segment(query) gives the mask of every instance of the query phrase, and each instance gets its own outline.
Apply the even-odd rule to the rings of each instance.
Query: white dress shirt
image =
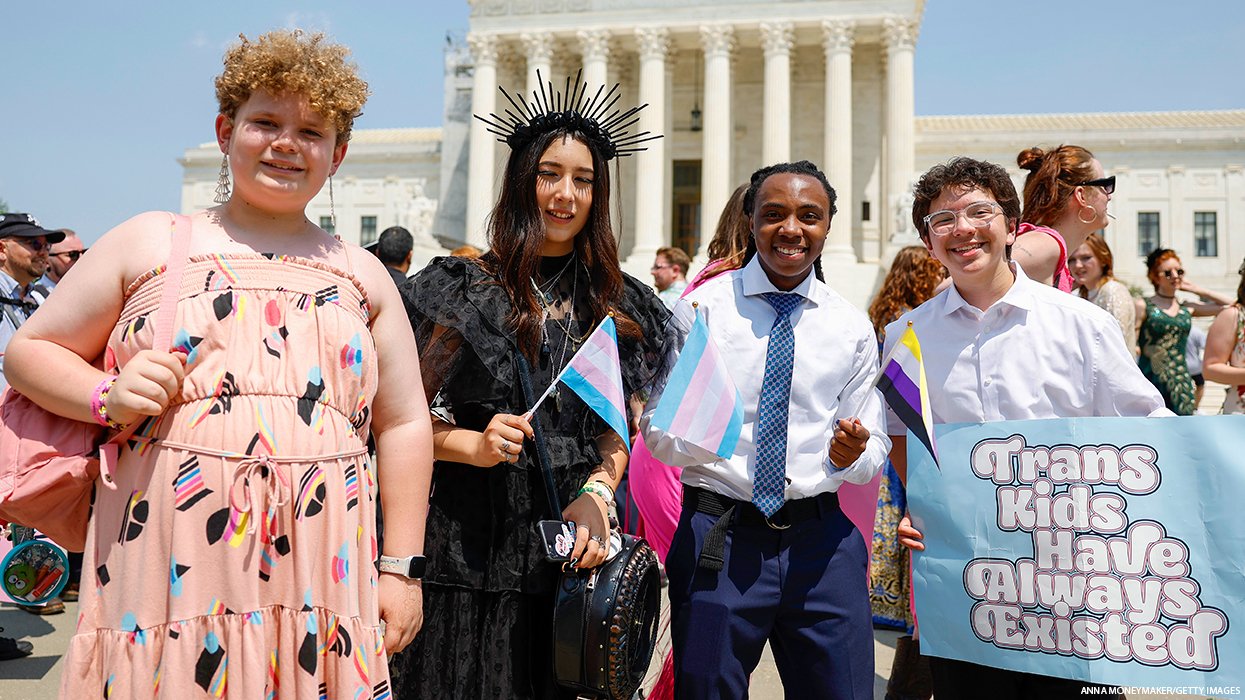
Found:
[[[890,448],[880,394],[872,385],[878,363],[876,336],[866,316],[811,273],[793,292],[806,299],[790,315],[795,341],[786,451],[787,501],[836,491],[844,480],[860,484],[869,482],[881,467]],[[741,395],[744,411],[742,431],[733,455],[726,460],[651,426],[651,419],[664,387],[655,389],[641,421],[641,431],[652,454],[665,463],[683,467],[682,483],[745,501],[751,500],[756,454],[754,438],[769,337],[777,312],[760,294],[777,291],[755,257],[745,268],[716,276],[684,297],[674,308],[674,321],[686,336],[694,319],[693,301],[698,302],[700,311]],[[829,461],[829,446],[837,420],[857,417],[871,433],[864,452],[851,466],[839,470]]]
[[[920,343],[934,424],[1103,416],[1138,416],[1171,415],[1156,388],[1143,376],[1125,346],[1118,323],[1109,313],[1079,297],[1030,280],[1016,262],[1010,263],[1016,279],[1004,296],[983,312],[964,300],[954,285],[886,327],[886,352],[890,351],[911,321]],[[888,411],[888,430],[895,435],[906,431],[896,415]]]

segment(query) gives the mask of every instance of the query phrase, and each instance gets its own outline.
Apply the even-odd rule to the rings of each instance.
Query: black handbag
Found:
[[[610,536],[610,556],[602,565],[590,570],[564,569],[557,588],[553,613],[553,653],[555,678],[561,686],[583,696],[616,700],[630,700],[640,685],[651,661],[657,638],[660,607],[660,582],[657,558],[651,546],[642,539],[615,531]],[[560,519],[562,510],[556,489],[544,436],[537,417],[531,417],[537,456],[543,475],[552,517]],[[534,403],[529,364],[520,352],[516,352],[520,383],[527,405]]]

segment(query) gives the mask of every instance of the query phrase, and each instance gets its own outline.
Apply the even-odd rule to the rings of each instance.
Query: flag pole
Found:
[[[524,420],[530,421],[532,416],[544,400],[553,392],[567,368],[578,354],[584,350],[582,345],[560,370],[551,383],[535,402],[531,408],[522,415]],[[586,340],[592,336],[600,327],[604,323],[605,319],[603,318],[584,339]],[[608,313],[607,318],[613,318],[615,315],[612,310]]]

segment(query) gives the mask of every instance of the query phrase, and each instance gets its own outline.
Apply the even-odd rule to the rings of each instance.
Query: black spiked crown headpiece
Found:
[[[515,151],[524,148],[541,135],[563,129],[582,133],[599,152],[605,161],[647,149],[640,144],[663,137],[646,131],[630,135],[626,131],[639,121],[638,114],[647,104],[625,109],[615,106],[621,97],[618,82],[602,97],[603,84],[589,100],[587,83],[581,82],[581,70],[576,76],[573,84],[568,75],[563,91],[556,91],[551,81],[545,82],[537,71],[538,91],[534,91],[530,102],[520,93],[517,98],[499,86],[501,92],[513,108],[504,110],[505,118],[492,113],[485,117],[472,115],[488,126],[487,130]]]

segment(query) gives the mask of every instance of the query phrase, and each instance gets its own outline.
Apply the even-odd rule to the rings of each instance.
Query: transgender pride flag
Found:
[[[727,459],[733,454],[740,435],[743,419],[743,403],[698,308],[694,322],[649,424],[665,432]]]
[[[926,448],[937,463],[937,458],[931,410],[929,404],[925,373],[919,341],[910,321],[903,335],[882,363],[881,369],[874,383],[879,388],[887,402],[903,423]]]
[[[624,395],[617,341],[615,322],[611,314],[596,328],[526,415],[530,416],[560,381],[571,389],[619,435],[630,450],[630,440],[626,417],[627,406]]]

